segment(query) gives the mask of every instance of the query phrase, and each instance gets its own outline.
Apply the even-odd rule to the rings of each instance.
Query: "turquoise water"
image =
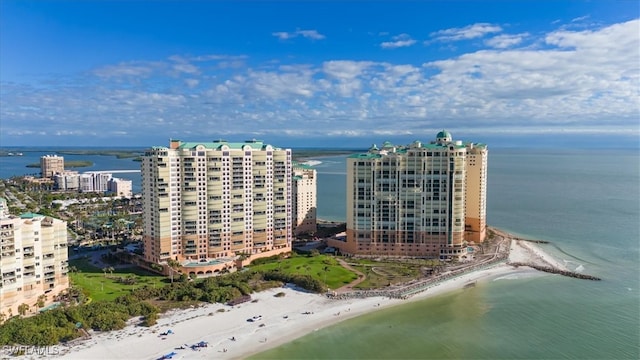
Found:
[[[639,153],[613,150],[529,150],[496,149],[489,153],[488,219],[490,224],[526,237],[553,241],[543,249],[566,262],[570,268],[604,278],[597,282],[544,274],[503,278],[483,283],[475,287],[377,312],[323,329],[285,345],[253,357],[259,359],[634,359],[640,358],[640,192]],[[319,166],[318,217],[334,220],[344,220],[344,157],[331,157]]]

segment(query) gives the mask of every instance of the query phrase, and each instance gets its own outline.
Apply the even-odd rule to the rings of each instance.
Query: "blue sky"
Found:
[[[533,147],[542,138],[616,142],[637,144],[640,133],[640,9],[637,1],[351,1],[31,1],[1,0],[0,5],[0,146],[140,146],[167,145],[170,138],[192,141],[260,139],[281,147],[320,146],[358,147],[385,141],[431,140],[442,127],[452,131],[454,138],[491,143],[529,142]]]

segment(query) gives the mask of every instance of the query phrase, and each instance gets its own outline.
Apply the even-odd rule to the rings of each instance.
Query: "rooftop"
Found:
[[[270,145],[265,143],[261,140],[248,140],[244,142],[229,142],[225,140],[220,139],[209,142],[183,142],[179,141],[178,149],[192,149],[200,145],[204,146],[205,148],[210,149],[219,150],[222,146],[226,146],[233,150],[242,150],[245,146],[249,146],[253,149],[264,149]],[[280,149],[272,146],[276,151]]]

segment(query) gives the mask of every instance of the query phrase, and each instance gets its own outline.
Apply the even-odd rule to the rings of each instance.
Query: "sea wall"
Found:
[[[515,262],[506,264],[516,267],[522,266],[526,266],[537,270],[549,273],[558,274],[565,276],[570,277],[581,279],[592,280],[598,281],[602,279],[588,274],[583,274],[571,271],[556,268],[554,267],[544,266],[528,263]]]

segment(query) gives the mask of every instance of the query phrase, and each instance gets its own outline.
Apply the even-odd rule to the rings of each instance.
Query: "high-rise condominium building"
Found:
[[[449,258],[453,256],[460,256],[466,252],[465,242],[482,242],[486,233],[486,185],[487,145],[453,141],[450,133],[444,130],[437,134],[436,140],[426,144],[417,141],[407,146],[396,146],[386,141],[379,150],[375,145],[366,153],[351,155],[347,160],[347,232],[346,241],[331,240],[330,245],[338,247],[343,253],[377,256],[416,256]]]
[[[54,155],[45,155],[40,158],[41,176],[43,178],[51,178],[56,174],[60,174],[64,172],[64,158],[60,156]]]
[[[292,232],[292,150],[277,148],[256,140],[237,143],[224,141],[202,142],[183,142],[172,139],[169,147],[154,147],[146,151],[142,163],[142,183],[144,214],[144,255],[146,260],[153,263],[166,264],[169,259],[180,262],[183,272],[204,275],[228,268],[237,256],[255,258],[274,255],[291,250]]]
[[[317,181],[316,170],[306,164],[300,163],[296,163],[293,167],[293,187],[294,199],[293,204],[294,224],[294,235],[305,234],[311,234],[317,232],[317,221],[316,217],[317,209]]]
[[[69,285],[68,273],[67,236],[67,223],[61,220],[37,214],[27,213],[20,216],[13,216],[5,213],[0,219],[0,312],[4,314],[5,318],[10,315],[18,315],[20,306],[27,305],[27,313],[31,313],[38,308],[38,302],[49,303],[61,292],[67,289]]]

